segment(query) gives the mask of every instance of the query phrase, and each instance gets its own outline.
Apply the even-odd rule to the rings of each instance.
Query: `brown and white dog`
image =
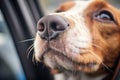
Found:
[[[102,80],[103,79],[108,75],[113,72],[113,70],[120,55],[120,11],[117,9],[113,7],[105,1],[103,0],[90,0],[86,1],[75,1],[67,2],[63,4],[58,8],[57,13],[53,13],[43,17],[38,21],[37,28],[37,32],[34,44],[35,56],[36,61],[45,63],[46,66],[50,67],[50,69],[55,71],[56,70],[63,73],[64,74],[65,80]],[[64,80],[64,79],[59,79],[59,78],[55,80]]]

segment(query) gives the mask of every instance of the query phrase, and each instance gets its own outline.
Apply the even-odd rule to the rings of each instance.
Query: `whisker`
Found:
[[[113,73],[113,72],[107,65],[103,63],[101,59],[97,56],[96,57],[96,53],[95,55],[92,51],[88,51],[99,60],[106,69]]]
[[[102,64],[105,68],[111,72],[113,72],[109,67],[102,62]],[[95,46],[100,49],[103,50],[103,48],[96,44],[91,44],[94,46]],[[93,55],[93,52],[92,53]],[[94,53],[94,55],[95,55],[95,54]],[[97,57],[97,56],[96,55],[96,57]]]
[[[95,55],[92,51],[89,50],[90,53],[94,56],[101,62],[103,61],[97,56],[96,57],[96,53]]]
[[[33,39],[28,39],[20,41],[18,42],[20,43],[32,41],[34,41],[35,38],[31,38]]]
[[[52,46],[50,46],[50,48],[58,52],[65,54],[65,52],[58,49]]]
[[[108,67],[108,66],[103,63],[102,64],[103,66],[112,73],[114,72]]]
[[[26,53],[27,51],[27,57],[28,59],[31,52],[34,48],[33,45],[35,44],[33,44],[27,49]]]
[[[31,48],[31,46],[32,48],[34,44],[32,44],[27,48],[26,52],[28,52]]]
[[[33,64],[36,64],[37,62],[35,59],[35,55],[33,53],[32,60]]]
[[[27,57],[28,59],[31,52],[34,48],[33,46],[29,51]]]
[[[102,50],[104,49],[100,46],[96,44],[91,44],[94,46]]]

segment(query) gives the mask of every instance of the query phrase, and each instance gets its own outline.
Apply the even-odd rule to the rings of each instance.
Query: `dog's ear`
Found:
[[[56,12],[63,12],[68,10],[72,8],[75,4],[75,2],[73,1],[70,1],[66,2],[60,5],[60,7],[57,7],[59,8],[54,11]]]

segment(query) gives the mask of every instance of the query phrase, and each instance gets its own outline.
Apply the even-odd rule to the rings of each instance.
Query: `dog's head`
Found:
[[[53,13],[43,17],[38,21],[37,28],[36,38],[34,43],[35,53],[35,59],[40,62],[42,61],[43,62],[52,69],[55,69],[62,70],[62,69],[70,71],[82,72],[91,73],[96,72],[104,68],[111,68],[113,67],[115,62],[119,56],[120,48],[120,11],[117,9],[113,7],[103,0],[91,0],[89,1],[79,1],[67,2],[60,6],[57,11],[56,13]]]

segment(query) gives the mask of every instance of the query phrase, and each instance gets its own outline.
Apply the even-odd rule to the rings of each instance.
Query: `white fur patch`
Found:
[[[92,40],[89,29],[88,28],[85,23],[84,15],[83,12],[93,0],[89,0],[91,1],[75,1],[75,3],[76,5],[72,8],[69,10],[65,12],[59,13],[53,13],[49,15],[64,15],[64,17],[66,17],[74,22],[75,24],[74,28],[70,29],[67,34],[66,39],[66,43],[68,44],[68,48],[69,46],[72,50],[72,52],[79,53],[79,49],[89,48],[89,46]]]

